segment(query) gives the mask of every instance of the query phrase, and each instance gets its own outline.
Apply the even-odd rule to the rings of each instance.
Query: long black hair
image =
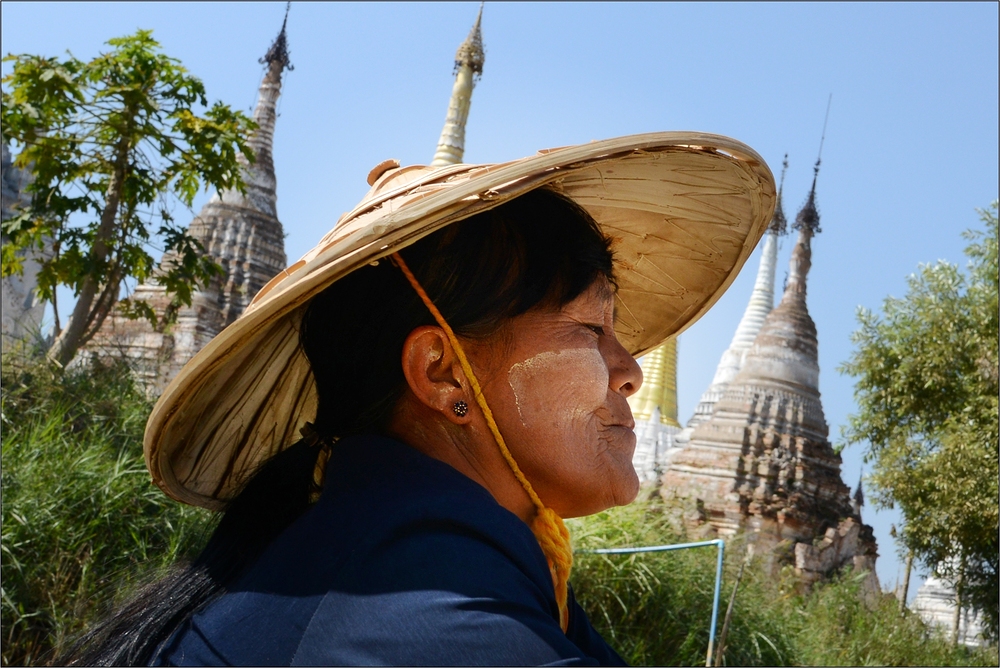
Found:
[[[504,321],[540,306],[560,307],[576,298],[598,278],[614,281],[610,242],[587,212],[570,200],[548,189],[538,189],[423,238],[400,253],[459,337],[485,337],[497,331]],[[145,587],[77,641],[59,662],[81,665],[149,665],[160,648],[186,619],[227,590],[255,561],[265,548],[313,503],[319,491],[314,476],[321,449],[303,439],[262,464],[227,507],[205,548],[190,564],[177,566],[164,578]],[[399,360],[404,340],[415,327],[436,324],[397,267],[385,259],[351,273],[313,299],[301,322],[300,341],[312,367],[319,399],[314,428],[326,443],[347,435],[383,432],[406,385]]]

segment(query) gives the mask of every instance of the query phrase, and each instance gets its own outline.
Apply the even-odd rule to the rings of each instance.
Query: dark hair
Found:
[[[576,298],[600,277],[613,281],[611,244],[590,216],[573,201],[550,190],[538,189],[425,237],[400,253],[456,333],[468,337],[485,337],[497,331],[506,320],[540,306],[560,307]],[[302,440],[264,463],[229,505],[203,552],[189,565],[176,567],[167,577],[146,587],[78,641],[61,661],[92,665],[149,664],[165,641],[192,614],[225,591],[261,554],[262,550],[310,506],[317,493],[314,474],[320,450]],[[314,372],[319,400],[314,428],[327,440],[352,434],[382,432],[406,384],[399,363],[404,338],[416,327],[436,323],[398,268],[387,259],[352,272],[313,299],[303,317],[299,338]]]
[[[577,297],[600,276],[613,281],[610,245],[590,216],[572,201],[549,190],[535,190],[506,204],[453,225],[399,252],[452,328],[459,336],[478,337],[490,335],[506,320],[541,305],[562,306]],[[387,259],[360,269],[330,287],[313,300],[302,321],[301,340],[313,370],[319,399],[315,425],[319,434],[329,437],[382,430],[402,391],[405,382],[399,360],[404,339],[417,326],[437,324],[400,270]]]

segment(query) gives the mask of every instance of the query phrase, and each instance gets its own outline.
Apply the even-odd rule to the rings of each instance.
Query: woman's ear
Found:
[[[472,394],[457,357],[444,331],[437,326],[423,326],[415,329],[408,335],[403,344],[401,360],[403,372],[410,390],[420,403],[437,412],[454,424],[466,424],[471,420],[467,408],[472,402]]]

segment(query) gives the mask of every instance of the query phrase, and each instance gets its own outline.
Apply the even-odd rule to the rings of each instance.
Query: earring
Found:
[[[453,405],[453,411],[457,417],[463,417],[467,415],[468,411],[468,404],[464,400],[460,400]]]

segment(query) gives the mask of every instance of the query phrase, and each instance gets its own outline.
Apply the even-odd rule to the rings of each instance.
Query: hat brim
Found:
[[[317,399],[310,366],[299,344],[299,326],[304,309],[316,294],[349,273],[409,245],[439,229],[542,186],[554,188],[584,207],[613,241],[618,286],[616,331],[624,347],[638,357],[693,324],[728,288],[766,230],[774,209],[775,189],[772,173],[756,151],[733,139],[704,133],[670,132],[630,136],[541,152],[528,158],[496,165],[458,165],[425,172],[421,177],[394,187],[388,173],[356,209],[343,217],[321,243],[264,287],[244,313],[189,361],[161,395],[148,420],[144,442],[145,458],[154,482],[175,500],[212,509],[222,507],[259,464],[299,439],[299,429],[314,417]]]

